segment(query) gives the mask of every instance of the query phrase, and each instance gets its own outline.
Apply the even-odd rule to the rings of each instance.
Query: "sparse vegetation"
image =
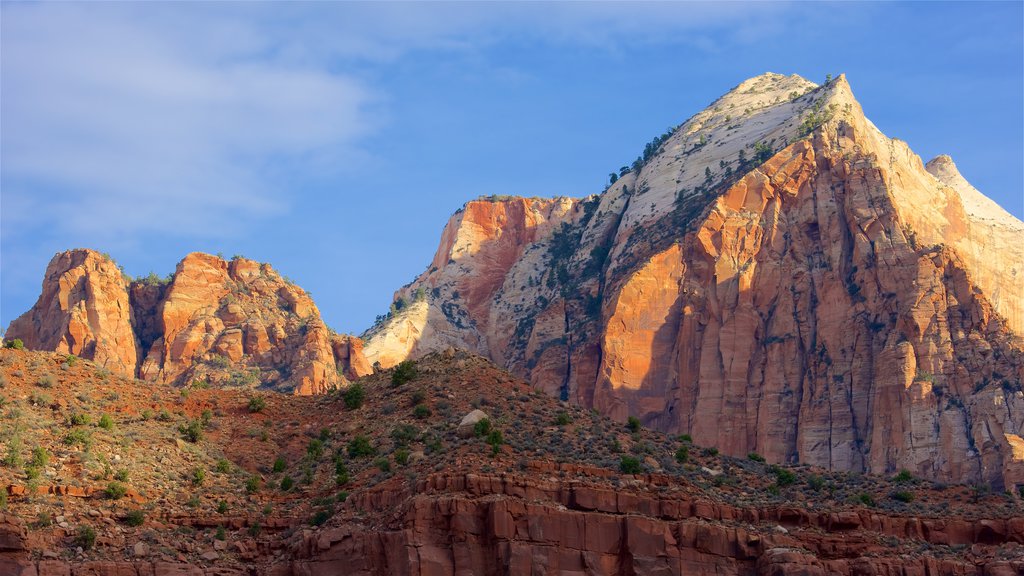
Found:
[[[362,406],[366,395],[365,390],[362,384],[357,382],[351,384],[342,391],[342,396],[345,406],[350,410],[356,410]]]
[[[264,396],[260,395],[254,395],[249,398],[248,405],[248,411],[251,413],[259,413],[263,411],[266,407],[266,400]]]
[[[415,362],[411,360],[406,360],[396,365],[392,374],[391,382],[392,386],[397,387],[401,386],[413,380],[417,374],[417,368]]]
[[[642,471],[640,460],[634,457],[625,455],[620,458],[619,470],[625,474],[640,474]]]

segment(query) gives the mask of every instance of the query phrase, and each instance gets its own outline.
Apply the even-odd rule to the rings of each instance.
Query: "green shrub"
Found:
[[[368,437],[362,435],[358,435],[349,442],[347,449],[349,456],[353,458],[366,457],[376,454],[376,450],[372,445]]]
[[[122,482],[127,482],[130,475],[128,469],[119,469],[114,475],[115,480]]]
[[[339,492],[336,498],[336,502],[342,503],[346,501],[349,495],[349,492],[345,491],[340,491],[342,492]]]
[[[118,500],[126,496],[128,489],[124,484],[114,481],[116,482],[110,482],[105,490],[105,494],[108,499]]]
[[[254,395],[249,398],[248,407],[249,413],[258,413],[263,411],[266,407],[266,400],[264,396],[260,395]]]
[[[332,513],[331,511],[325,509],[321,509],[316,512],[313,516],[310,521],[312,525],[316,526],[320,526],[324,524],[331,517]]]
[[[56,379],[50,374],[45,374],[40,377],[37,382],[37,386],[47,389],[52,388],[56,383]]]
[[[864,492],[858,495],[857,498],[858,501],[866,506],[871,506],[871,507],[875,506],[875,502],[871,494]]]
[[[625,474],[640,474],[642,471],[640,460],[634,457],[628,456],[622,456],[620,460],[620,471]]]
[[[196,467],[193,471],[191,477],[191,481],[195,486],[201,485],[205,481],[206,475],[206,469]]]
[[[7,451],[3,459],[3,463],[7,466],[14,468],[17,468],[21,466],[23,462],[22,454],[23,444],[20,434],[16,432],[7,440]]]
[[[486,436],[491,430],[491,422],[489,418],[483,418],[474,424],[474,436],[479,437]]]
[[[215,539],[222,541],[226,540],[226,531],[224,526],[218,526],[215,535]]]
[[[200,417],[200,421],[201,425],[204,429],[208,427],[211,423],[213,414],[211,410],[207,409],[208,410],[203,410]]]
[[[145,519],[145,515],[143,511],[137,509],[128,512],[125,519],[126,524],[135,527],[140,526],[144,523]]]
[[[203,437],[203,429],[201,421],[197,420],[191,420],[184,424],[180,425],[178,429],[184,439],[189,442],[194,443],[198,443]]]
[[[561,411],[556,415],[555,424],[559,426],[564,426],[569,424],[573,421],[571,417],[566,411]]]
[[[796,482],[796,477],[795,473],[788,469],[776,466],[772,466],[772,470],[776,476],[776,484],[781,487],[791,485]]]
[[[909,503],[913,501],[915,497],[913,493],[909,491],[896,491],[891,494],[891,497],[896,500],[905,503]]]
[[[24,349],[24,345],[22,339],[14,338],[16,339],[6,341],[4,344],[5,347],[9,349],[22,350]]]
[[[419,431],[415,426],[407,424],[401,424],[392,429],[391,436],[396,446],[406,446],[415,440],[419,433]]]
[[[417,377],[417,370],[415,362],[411,360],[407,360],[398,364],[395,368],[392,374],[391,384],[395,387],[401,386]]]
[[[391,465],[390,461],[386,458],[381,457],[374,460],[374,465],[382,472],[387,473],[391,472]]]
[[[893,477],[893,481],[899,483],[907,483],[913,481],[914,477],[911,472],[903,468],[897,475]]]
[[[823,488],[825,484],[825,480],[819,475],[812,475],[807,478],[807,483],[810,488],[815,491],[819,491]]]
[[[158,420],[164,422],[168,422],[172,420],[172,417],[170,413],[167,409],[161,409],[157,417]]]
[[[411,402],[414,406],[425,402],[426,398],[426,393],[422,390],[416,390],[411,394],[410,399]]]
[[[222,500],[218,502],[217,511],[217,512],[221,514],[226,514],[229,508],[229,507],[226,501]]]
[[[0,489],[0,510],[7,509],[8,497],[6,488],[2,488],[4,489]]]
[[[710,457],[714,457],[718,456],[719,452],[717,448],[712,447],[702,449],[702,455]]]
[[[245,488],[247,493],[251,494],[255,493],[259,490],[261,483],[259,478],[255,476],[250,476],[246,482]]]
[[[90,526],[84,525],[79,527],[75,539],[76,543],[84,549],[90,549],[95,545],[96,537],[96,531]]]
[[[98,426],[103,429],[107,430],[111,430],[114,426],[112,418],[107,414],[103,414],[98,422]]]
[[[248,534],[252,537],[258,537],[261,532],[261,526],[259,522],[255,522],[251,524],[248,530]]]
[[[675,459],[680,463],[686,463],[689,458],[689,447],[684,445],[678,448],[675,454]]]
[[[33,449],[32,453],[31,464],[34,467],[41,468],[45,468],[49,461],[49,455],[45,447],[40,446]]]
[[[418,419],[422,420],[427,418],[431,416],[432,412],[426,405],[422,404],[417,404],[413,411],[413,416]]]
[[[152,410],[148,409],[145,409],[141,414],[141,418],[143,421],[147,421],[153,418],[153,414]]]
[[[365,389],[358,381],[348,386],[342,393],[343,400],[346,407],[352,411],[361,407],[365,399]]]
[[[294,485],[294,479],[290,476],[286,475],[280,482],[280,491],[289,491]]]
[[[641,428],[641,422],[637,417],[633,416],[629,416],[627,420],[627,428],[632,432],[638,432]]]
[[[63,439],[63,443],[70,446],[80,446],[85,451],[90,450],[93,442],[91,434],[88,430],[78,428],[68,432]]]
[[[217,461],[216,468],[217,473],[228,473],[230,470],[230,462],[226,459],[222,458]]]
[[[409,460],[410,456],[409,450],[402,448],[395,450],[394,455],[396,463],[403,466],[407,464]]]
[[[748,454],[748,459],[756,462],[763,463],[765,462],[765,458],[759,454],[755,452],[752,452]]]
[[[487,436],[486,441],[492,448],[492,455],[497,455],[500,450],[500,447],[504,442],[502,431],[497,429],[492,429]]]
[[[287,466],[287,464],[283,457],[278,457],[274,462],[271,470],[275,473],[279,473],[285,470]]]
[[[315,461],[320,459],[323,455],[324,445],[323,441],[319,439],[312,439],[309,443],[307,447],[307,453],[311,459]]]

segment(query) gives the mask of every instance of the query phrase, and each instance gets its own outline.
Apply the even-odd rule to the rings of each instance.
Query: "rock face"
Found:
[[[212,255],[192,253],[180,262],[171,278],[129,281],[110,258],[90,250],[74,250],[56,255],[48,267],[41,295],[35,307],[12,323],[6,337],[23,339],[27,348],[71,353],[92,360],[117,373],[152,381],[186,384],[204,382],[214,385],[251,387],[268,386],[301,394],[319,393],[371,372],[358,338],[330,333],[309,295],[277,274],[270,266],[240,257],[227,261]]]
[[[395,313],[365,334],[367,358],[384,366],[454,345],[483,354],[544,390],[622,420],[631,415],[660,430],[691,434],[695,440],[739,457],[755,450],[775,462],[800,462],[832,469],[887,473],[904,468],[926,478],[1010,486],[1024,483],[1021,449],[1024,432],[1024,312],[1023,225],[971,187],[944,156],[924,165],[903,142],[886,138],[864,116],[844,76],[820,87],[798,77],[766,74],[743,83],[648,148],[647,153],[602,194],[578,200],[483,199],[471,202],[450,219],[431,267],[396,295]]]

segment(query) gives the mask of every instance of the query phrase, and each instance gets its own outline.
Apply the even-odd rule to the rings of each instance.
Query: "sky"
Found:
[[[360,333],[388,308],[393,292],[428,266],[448,217],[466,202],[481,195],[584,196],[602,191],[609,173],[635,158],[648,140],[696,113],[748,77],[768,72],[798,74],[819,83],[829,74],[845,73],[867,116],[888,136],[904,139],[924,160],[949,153],[966,179],[1017,217],[1024,218],[1024,2],[970,3],[499,3],[2,3],[0,23],[0,326],[5,327],[37,299],[46,264],[55,253],[79,246],[107,252],[133,276],[167,275],[189,251],[239,255],[269,263],[312,294],[327,324],[340,332]]]

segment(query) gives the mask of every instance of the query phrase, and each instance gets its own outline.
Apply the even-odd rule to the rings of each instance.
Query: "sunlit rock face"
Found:
[[[22,339],[29,349],[61,351],[95,361],[115,373],[152,381],[242,387],[266,386],[299,394],[316,394],[345,385],[350,380],[372,372],[362,353],[362,342],[356,337],[333,334],[324,324],[314,303],[305,291],[282,278],[270,266],[239,257],[228,261],[207,254],[191,253],[179,263],[174,274],[166,279],[129,280],[109,257],[90,250],[80,249],[57,254],[48,266],[40,297],[34,307],[12,323],[5,337]]]
[[[654,144],[653,151],[600,195],[579,199],[484,198],[469,203],[449,220],[433,263],[413,282],[396,293],[395,313],[364,335],[366,359],[384,367],[453,345],[483,354],[546,391],[621,419],[636,415],[648,427],[692,435],[694,440],[740,457],[754,450],[775,462],[800,462],[836,469],[885,473],[904,468],[926,478],[1007,486],[1024,482],[1024,401],[1021,333],[1024,329],[1024,225],[968,185],[947,156],[925,164],[902,142],[885,137],[864,115],[844,76],[819,87],[799,77],[768,74],[747,80]]]

